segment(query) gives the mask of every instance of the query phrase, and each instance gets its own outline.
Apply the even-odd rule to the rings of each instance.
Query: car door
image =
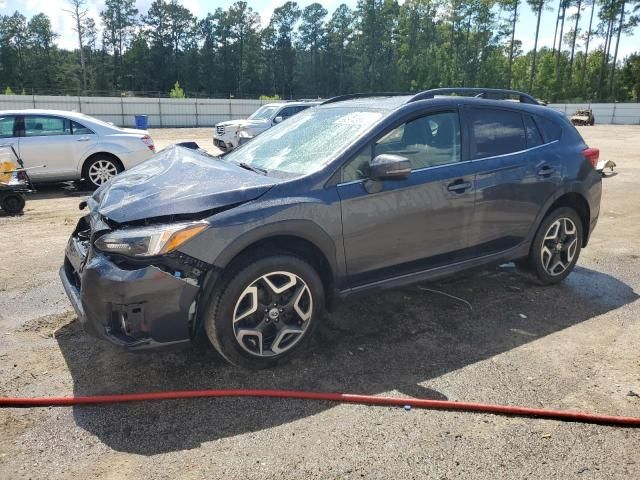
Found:
[[[82,154],[91,146],[93,133],[84,135],[72,135],[71,120],[62,117],[51,115],[39,115],[35,114],[22,116],[21,135],[19,139],[19,153],[26,167],[31,168],[46,164],[46,168],[38,168],[30,171],[31,178],[35,180],[57,180],[72,179],[78,177],[78,165]]]
[[[389,130],[381,137],[368,145],[344,166],[338,188],[341,204],[345,257],[351,285],[356,286],[435,267],[467,258],[472,238],[469,228],[473,220],[474,206],[474,176],[471,163],[463,158],[459,116],[456,109],[426,113]],[[372,158],[383,153],[400,155],[410,160],[413,169],[408,179],[380,182],[375,189],[366,188],[368,164]]]
[[[469,130],[470,154],[476,170],[476,194],[477,237],[475,241],[480,255],[496,253],[516,246],[524,241],[546,199],[554,191],[552,185],[562,172],[552,157],[546,163],[542,157],[545,153],[541,135],[529,114],[514,109],[491,107],[466,107],[465,116]]]

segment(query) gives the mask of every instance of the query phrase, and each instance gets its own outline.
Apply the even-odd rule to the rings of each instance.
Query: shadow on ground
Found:
[[[39,183],[34,186],[35,192],[26,195],[27,201],[32,200],[51,199],[69,197],[89,197],[94,191],[87,187],[80,181],[68,181],[66,182],[61,182]]]
[[[422,290],[417,286],[349,301],[323,323],[310,350],[290,363],[273,370],[253,372],[229,366],[210,348],[190,347],[180,351],[139,354],[124,353],[83,333],[77,321],[59,331],[57,339],[74,381],[74,395],[216,388],[272,388],[376,394],[396,390],[406,395],[444,399],[443,395],[420,385],[434,378],[580,323],[634,301],[639,297],[629,286],[610,276],[580,267],[561,285],[546,288],[529,285],[510,267],[496,270],[470,273],[428,286],[464,298],[473,304],[473,312],[456,300]],[[310,416],[332,407],[332,403],[253,399],[200,399],[74,408],[74,418],[78,425],[95,435],[112,449],[145,455],[195,448],[204,442],[268,428]]]
[[[50,200],[68,197],[78,197],[78,203],[85,198],[91,196],[94,192],[87,188],[80,182],[70,182],[45,183],[35,185],[35,192],[25,194],[25,199],[26,203],[25,210],[29,208],[29,202],[37,200]],[[30,214],[28,212],[17,215],[10,215],[0,209],[0,218],[13,216],[19,217]]]

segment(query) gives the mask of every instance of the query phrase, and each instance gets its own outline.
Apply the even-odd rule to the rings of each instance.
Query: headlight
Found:
[[[104,234],[96,240],[95,245],[101,251],[136,257],[143,257],[154,256],[169,253],[200,233],[209,225],[205,222],[190,222],[185,223],[150,226],[146,227],[122,229]]]

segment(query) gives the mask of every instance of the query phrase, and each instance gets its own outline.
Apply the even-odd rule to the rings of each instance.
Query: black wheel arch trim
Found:
[[[525,242],[530,245],[543,220],[550,210],[554,203],[556,203],[560,198],[569,194],[576,194],[583,198],[583,199],[591,211],[592,206],[588,199],[589,195],[583,182],[577,181],[566,184],[558,189],[546,201],[544,205],[537,214],[535,222],[532,225]],[[583,247],[587,245],[588,239],[590,234],[590,230],[589,226],[592,221],[591,217],[590,219],[586,219],[586,227],[583,233],[584,234]]]
[[[327,232],[312,220],[293,219],[285,220],[257,227],[234,239],[215,259],[212,264],[218,268],[223,269],[244,250],[259,242],[282,236],[297,237],[314,245],[323,255],[331,270],[332,280],[336,282],[345,271],[344,258],[336,250],[336,243]]]

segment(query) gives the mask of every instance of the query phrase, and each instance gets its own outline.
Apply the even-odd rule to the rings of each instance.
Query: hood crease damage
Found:
[[[147,161],[119,175],[95,191],[93,195],[88,201],[91,210],[119,225],[139,224],[150,220],[154,222],[205,218],[215,213],[230,209],[260,197],[281,180],[252,172],[232,163],[185,148],[177,146],[172,146],[162,151]]]

